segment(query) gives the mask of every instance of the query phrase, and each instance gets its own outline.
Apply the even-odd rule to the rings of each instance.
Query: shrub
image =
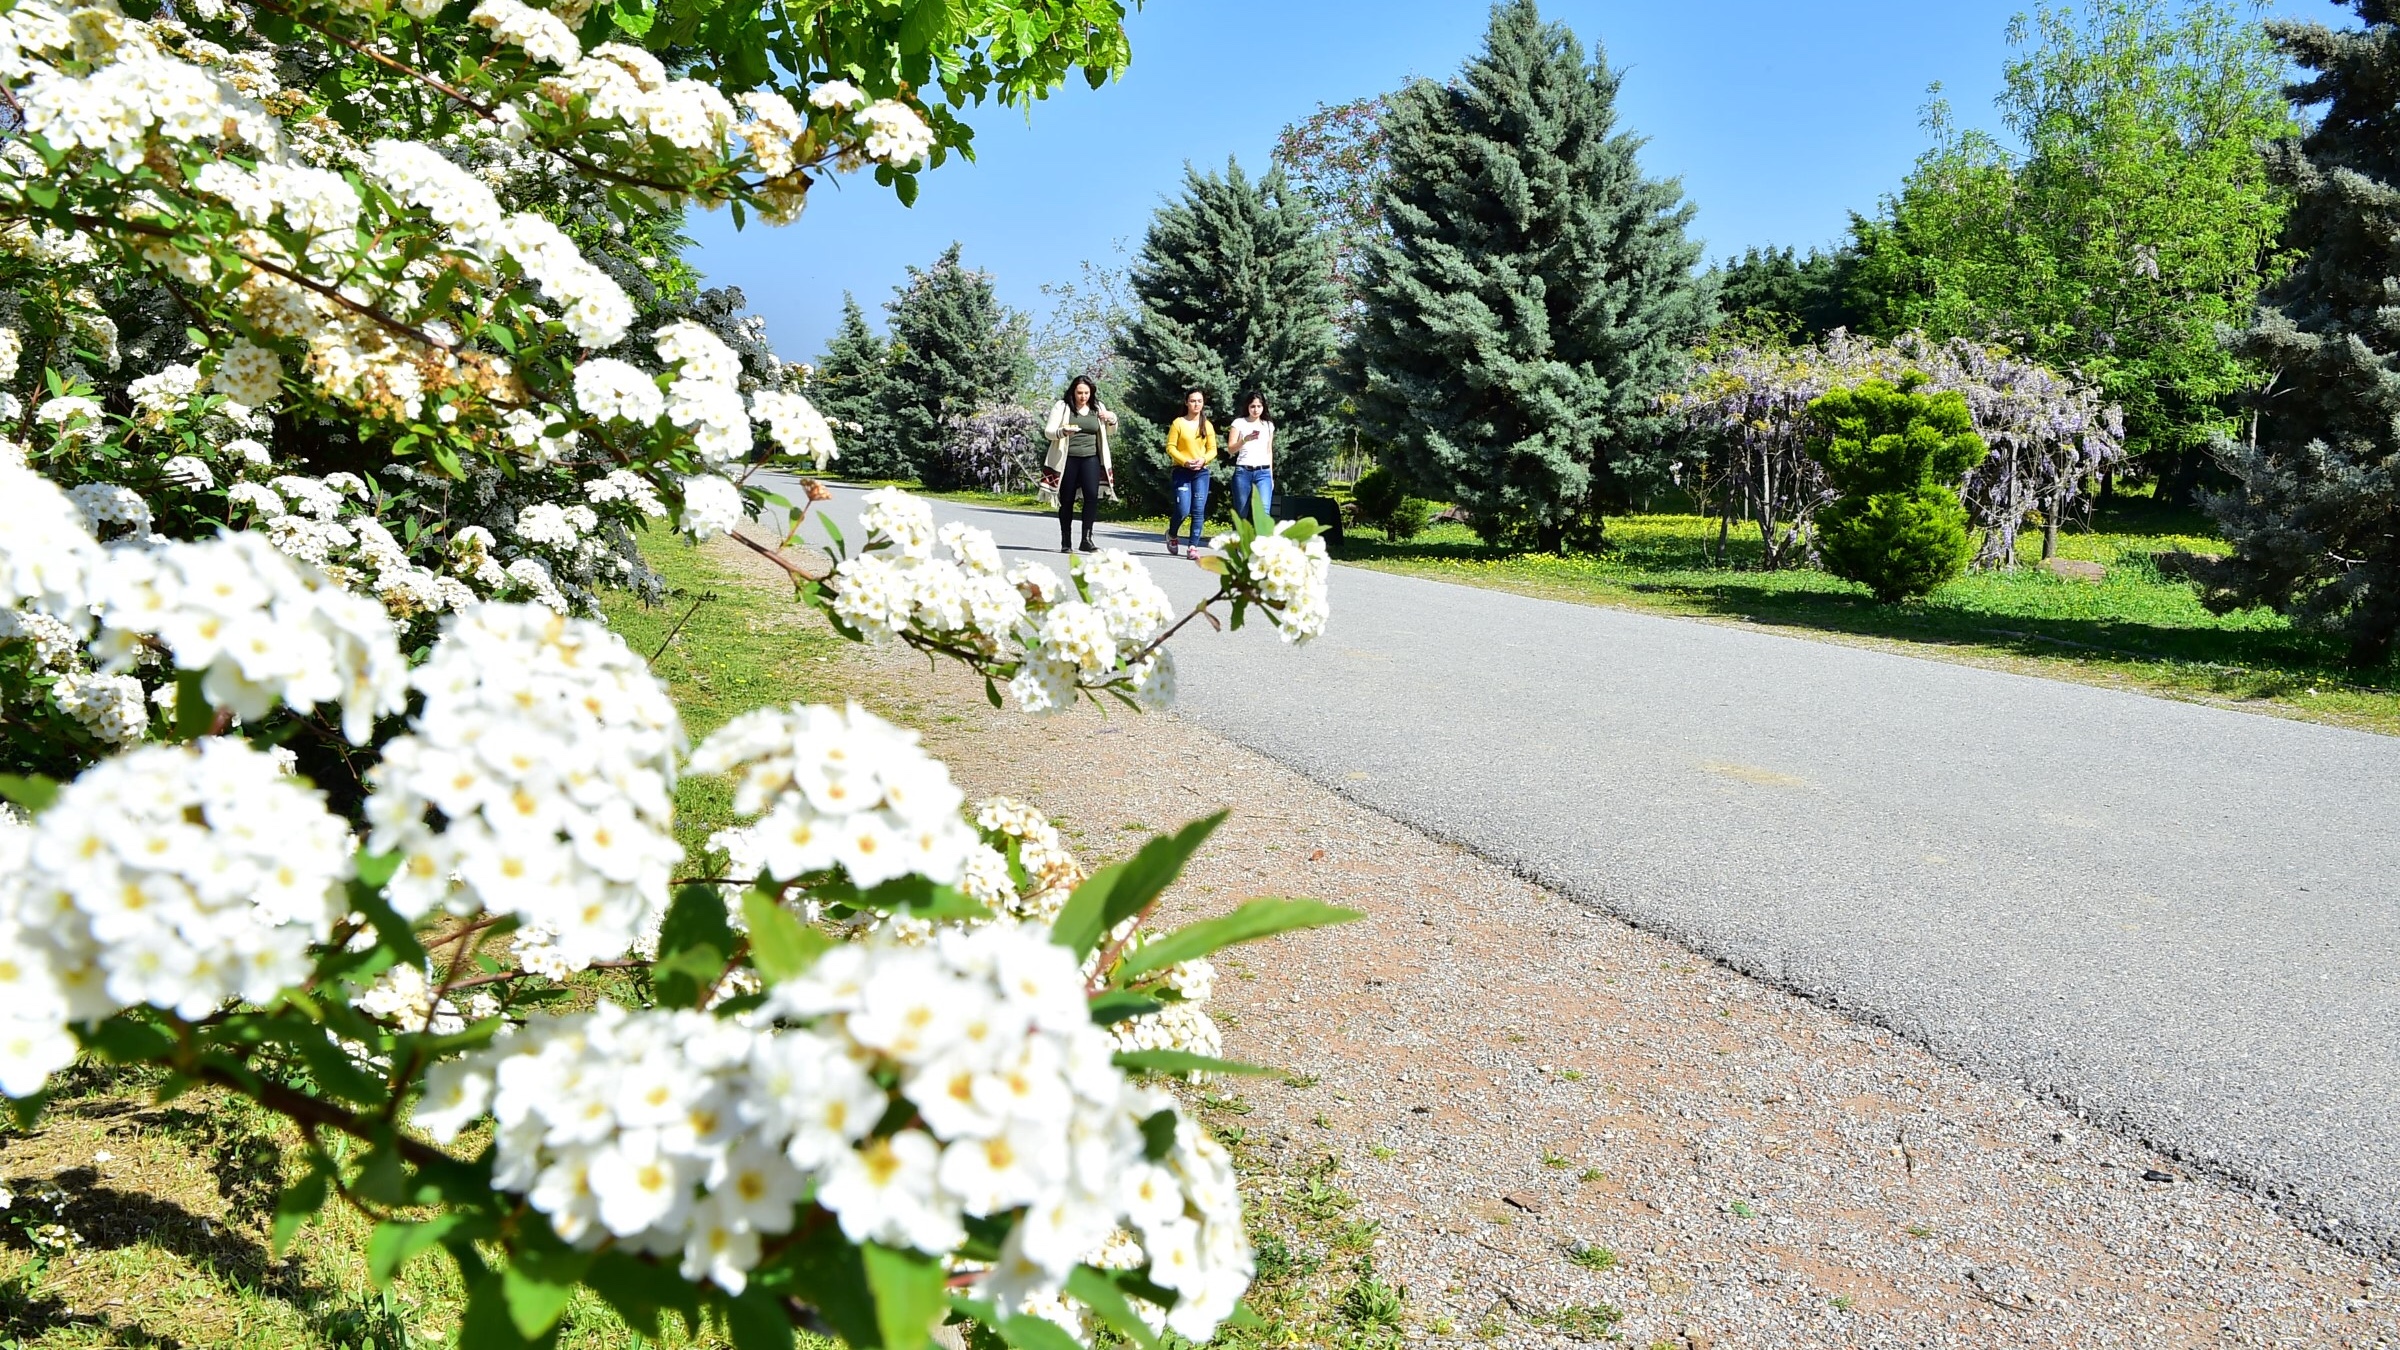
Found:
[[[1819,430],[1808,451],[1823,468],[1838,497],[1818,517],[1818,547],[1829,571],[1865,585],[1886,603],[1924,595],[1962,573],[1969,556],[1966,513],[1953,484],[1985,457],[1986,447],[1974,432],[1968,406],[1958,392],[1924,393],[1925,377],[1911,371],[1896,384],[1876,378],[1823,394],[1809,406]]]
[[[1399,541],[1411,538],[1425,528],[1431,516],[1431,505],[1424,500],[1407,494],[1405,483],[1390,468],[1378,467],[1362,475],[1352,487],[1352,499],[1358,523],[1381,530],[1390,540]]]

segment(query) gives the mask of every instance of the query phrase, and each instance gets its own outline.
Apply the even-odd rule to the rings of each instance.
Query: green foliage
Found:
[[[1408,493],[1406,484],[1390,468],[1378,466],[1360,477],[1352,487],[1352,501],[1358,523],[1381,531],[1392,541],[1404,541],[1423,531],[1432,513],[1429,503]]]
[[[1809,406],[1823,433],[1808,448],[1839,496],[1818,513],[1818,546],[1830,572],[1866,585],[1885,603],[1922,596],[1963,572],[1970,553],[1966,512],[1952,484],[1987,454],[1960,393],[1922,393],[1922,377],[1911,375],[1896,384],[1878,379],[1823,394]]]
[[[1342,301],[1337,321],[1346,330],[1354,317],[1362,252],[1367,242],[1383,233],[1379,188],[1388,166],[1385,149],[1384,119],[1389,110],[1389,96],[1378,95],[1335,105],[1320,104],[1312,114],[1281,129],[1274,153],[1274,164],[1285,171],[1297,193],[1322,222],[1329,241],[1330,263]]]
[[[1709,324],[1712,292],[1693,272],[1699,249],[1684,233],[1693,213],[1676,182],[1643,177],[1636,159],[1641,139],[1615,130],[1618,76],[1562,26],[1543,23],[1533,0],[1512,0],[1494,9],[1485,49],[1447,86],[1423,80],[1394,95],[1384,124],[1390,167],[1378,192],[1387,235],[1367,243],[1356,351],[1364,382],[1358,401],[1362,425],[1410,480],[1467,508],[1491,539],[1524,531],[1554,551],[1577,529],[1629,500],[1634,486],[1664,475],[1654,400],[1680,373],[1683,351]]]
[[[2292,275],[2268,295],[2255,325],[2235,342],[2237,352],[2278,374],[2274,386],[2257,399],[2256,435],[2249,443],[2222,442],[2219,453],[2240,486],[2210,503],[2234,547],[2234,558],[2206,573],[2212,609],[2269,603],[2304,625],[2346,642],[2355,665],[2388,668],[2400,625],[2400,538],[2392,527],[2400,500],[2400,344],[2389,318],[2397,270],[2388,244],[2400,227],[2400,115],[2391,92],[2400,75],[2400,29],[2386,4],[2352,0],[2368,27],[2339,33],[2316,24],[2275,23],[2274,40],[2311,75],[2294,97],[2327,110],[2305,139],[2276,158],[2277,175],[2298,197],[2285,241],[2302,255]]]
[[[1811,249],[1804,258],[1791,248],[1751,247],[1742,256],[1715,269],[1722,314],[1753,332],[1768,332],[1814,342],[1837,328],[1858,330],[1863,317],[1853,305],[1850,293],[1856,254],[1849,249]]]
[[[1013,399],[1032,375],[1027,320],[999,304],[990,275],[963,266],[960,245],[953,243],[929,269],[912,268],[888,308],[891,343],[878,430],[868,437],[880,457],[875,468],[892,476],[916,478],[937,489],[962,486],[942,479],[943,461],[938,453],[952,420]]]
[[[892,441],[892,428],[886,415],[891,356],[890,345],[872,331],[856,299],[845,292],[843,316],[812,376],[805,393],[831,424],[840,453],[838,469],[845,474],[874,478],[907,476],[911,466]]]
[[[2129,451],[2185,496],[2211,439],[2229,430],[2231,399],[2257,381],[2257,369],[2219,342],[2218,329],[2245,316],[2261,283],[2276,271],[2275,240],[2290,194],[2269,176],[2262,147],[2291,133],[2296,124],[2279,91],[2285,67],[2262,33],[2230,0],[2085,0],[2075,7],[2044,7],[2011,29],[2022,55],[2008,66],[2000,106],[2022,154],[1981,133],[1955,133],[1938,101],[1928,117],[1938,139],[1878,220],[1855,222],[1849,300],[1870,332],[1888,336],[1916,327],[1934,338],[1999,339],[2042,364],[2095,381],[2125,415]]]
[[[1115,451],[1120,486],[1133,500],[1158,507],[1167,500],[1170,478],[1164,443],[1166,422],[1181,413],[1188,388],[1205,390],[1222,448],[1240,396],[1262,393],[1276,428],[1274,450],[1278,495],[1314,492],[1339,444],[1334,418],[1338,397],[1331,380],[1337,298],[1317,220],[1279,167],[1254,181],[1231,161],[1222,175],[1187,168],[1183,196],[1162,206],[1150,224],[1130,279],[1136,306],[1117,349],[1126,381],[1117,412],[1126,420]],[[1230,455],[1220,455],[1219,473],[1230,475]]]

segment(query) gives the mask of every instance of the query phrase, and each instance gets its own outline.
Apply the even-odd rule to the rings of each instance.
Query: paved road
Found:
[[[2400,1255],[2400,740],[1868,650],[1341,568],[1325,637],[1295,652],[1262,630],[1179,639],[1184,715],[1384,812],[1747,972],[1882,1023],[1982,1073],[2085,1107],[2094,1120],[2272,1194],[2331,1236]],[[1103,526],[1104,543],[1138,549],[1181,603],[1203,594],[1206,578],[1143,535]],[[1055,522],[1021,513],[940,505],[1028,551],[1055,545]]]

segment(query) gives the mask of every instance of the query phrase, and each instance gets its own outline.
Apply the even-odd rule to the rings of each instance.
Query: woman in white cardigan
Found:
[[[1114,485],[1108,432],[1116,423],[1115,415],[1100,405],[1092,380],[1078,375],[1049,413],[1046,432],[1050,447],[1045,462],[1045,483],[1057,486],[1062,553],[1072,551],[1071,524],[1076,498],[1081,495],[1084,505],[1081,547],[1084,552],[1096,551],[1094,535],[1101,484]]]

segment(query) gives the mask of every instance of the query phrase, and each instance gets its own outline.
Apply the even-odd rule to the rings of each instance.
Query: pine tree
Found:
[[[1489,539],[1530,532],[1543,548],[1556,549],[1661,471],[1654,396],[1676,377],[1683,351],[1713,317],[1711,288],[1694,274],[1699,248],[1684,235],[1692,213],[1676,181],[1644,178],[1635,160],[1641,139],[1613,131],[1619,79],[1598,56],[1587,66],[1580,44],[1564,26],[1543,24],[1533,0],[1509,0],[1494,9],[1484,52],[1447,86],[1421,80],[1395,96],[1386,129],[1390,170],[1379,188],[1388,235],[1367,244],[1358,355],[1365,374],[1361,418],[1412,481],[1467,508]]]
[[[2278,146],[2273,168],[2296,194],[2284,241],[2303,256],[2295,271],[2265,295],[2256,324],[2233,343],[2238,353],[2278,376],[2260,399],[2250,441],[2220,444],[2219,457],[2241,486],[2211,501],[2235,553],[2205,574],[2213,607],[2268,604],[2348,642],[2354,663],[2388,664],[2400,622],[2400,421],[2400,336],[2390,320],[2392,296],[2400,285],[2389,242],[2400,234],[2400,110],[2391,93],[2400,83],[2400,30],[2387,0],[2349,0],[2369,27],[2339,31],[2315,24],[2275,20],[2268,27],[2279,47],[2312,77],[2292,89],[2294,103],[2326,109],[2305,138]]]
[[[892,452],[886,403],[889,357],[889,345],[869,328],[861,306],[846,292],[841,323],[812,375],[806,394],[832,425],[840,448],[839,469],[845,474],[873,478],[906,476],[910,468]]]
[[[970,417],[990,406],[1016,400],[1032,376],[1027,321],[1000,305],[989,274],[964,267],[959,244],[954,243],[928,269],[909,268],[909,277],[887,308],[892,339],[883,414],[895,476],[914,476],[934,487],[950,487],[941,450],[955,420]]]
[[[1222,439],[1244,393],[1261,393],[1276,425],[1274,452],[1278,494],[1315,491],[1338,444],[1333,417],[1339,398],[1331,383],[1338,292],[1316,219],[1279,167],[1253,181],[1231,162],[1222,176],[1187,168],[1183,196],[1161,207],[1150,225],[1130,280],[1138,304],[1118,349],[1126,385],[1118,412],[1128,419],[1116,455],[1120,487],[1138,502],[1164,503],[1170,480],[1164,449],[1164,426],[1181,412],[1188,389],[1203,388]]]

